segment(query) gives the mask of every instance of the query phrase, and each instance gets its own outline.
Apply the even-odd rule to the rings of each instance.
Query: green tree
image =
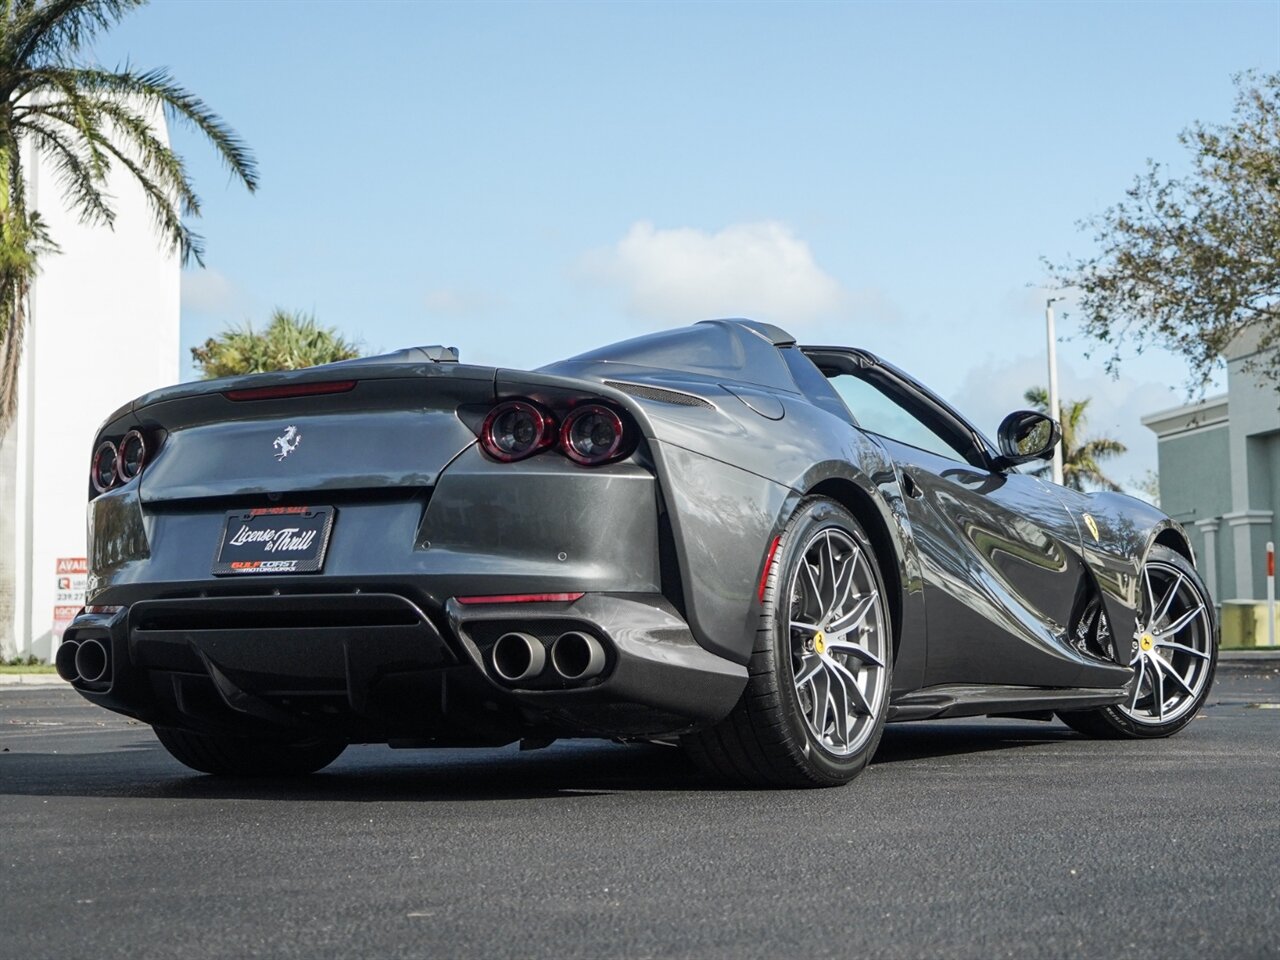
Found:
[[[1099,462],[1126,452],[1128,447],[1118,440],[1106,437],[1085,438],[1084,433],[1090,399],[1059,402],[1058,419],[1062,430],[1063,480],[1065,486],[1081,491],[1096,487],[1121,493],[1124,489],[1105,475],[1099,466]],[[1024,393],[1025,400],[1037,410],[1048,414],[1049,404],[1047,391],[1041,387],[1031,387]],[[1034,472],[1039,476],[1047,476],[1051,471],[1051,466],[1047,464]]]
[[[360,357],[358,347],[342,338],[334,328],[319,327],[312,315],[276,308],[265,330],[256,333],[250,324],[228,329],[200,346],[191,348],[193,362],[205,379],[280,370],[291,370]]]
[[[36,211],[29,208],[22,155],[29,145],[52,165],[66,201],[87,223],[111,226],[115,217],[111,196],[105,192],[108,176],[115,167],[125,170],[144,192],[159,235],[180,253],[183,263],[202,263],[203,243],[182,219],[200,215],[200,203],[181,157],[159,138],[147,118],[160,107],[172,121],[188,124],[206,137],[234,176],[252,192],[259,183],[251,151],[215,113],[163,70],[139,71],[128,65],[112,70],[99,68],[84,54],[88,43],[146,0],[4,0],[0,8],[0,437],[16,413],[16,381],[27,323],[26,299],[41,256],[57,248]]]
[[[1080,225],[1093,230],[1097,254],[1062,264],[1046,263],[1057,286],[1078,290],[1083,333],[1109,349],[1108,368],[1114,371],[1126,343],[1140,351],[1150,345],[1162,345],[1186,357],[1194,380],[1202,387],[1213,373],[1227,344],[1246,332],[1257,338],[1259,353],[1253,364],[1280,381],[1280,74],[1245,73],[1235,78],[1237,92],[1232,121],[1223,125],[1193,124],[1178,137],[1190,154],[1189,174],[1173,178],[1153,159],[1127,192],[1128,198]]]
[[[1142,477],[1130,482],[1131,487],[1136,490],[1139,497],[1146,500],[1155,506],[1160,507],[1160,495],[1159,476],[1156,470],[1148,469]]]

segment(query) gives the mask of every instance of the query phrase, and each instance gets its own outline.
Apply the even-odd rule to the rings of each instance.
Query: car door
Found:
[[[1047,686],[1078,686],[1088,672],[1088,661],[1068,643],[1068,630],[1087,578],[1074,521],[1048,484],[1018,472],[992,469],[990,448],[962,418],[912,379],[867,355],[852,352],[812,356],[864,431],[876,436],[894,460],[924,569],[928,645],[925,685],[957,683]]]

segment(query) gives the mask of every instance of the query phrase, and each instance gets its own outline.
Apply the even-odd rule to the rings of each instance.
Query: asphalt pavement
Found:
[[[705,781],[671,748],[568,742],[538,751],[392,751],[384,747],[353,747],[330,769],[304,781],[233,782],[194,775],[169,758],[146,728],[90,706],[65,689],[0,688],[0,957],[538,957],[1010,957],[1280,957],[1280,677],[1275,660],[1225,664],[1202,715],[1174,739],[1155,742],[1090,742],[1057,723],[993,720],[891,725],[873,765],[850,787],[818,791],[728,791]]]

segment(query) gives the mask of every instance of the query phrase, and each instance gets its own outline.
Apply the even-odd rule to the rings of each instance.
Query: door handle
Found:
[[[907,496],[913,499],[919,499],[923,496],[923,492],[910,473],[904,471],[902,474],[902,487]]]

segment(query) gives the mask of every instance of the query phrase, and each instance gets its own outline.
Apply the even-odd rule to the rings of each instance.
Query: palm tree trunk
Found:
[[[17,472],[16,431],[0,440],[0,658],[12,657],[18,652],[15,632],[16,594],[16,538],[15,519],[17,515],[16,488]]]
[[[24,639],[17,636],[15,621],[18,554],[16,537],[17,435],[8,429],[14,423],[19,397],[19,375],[27,323],[27,300],[35,259],[31,244],[31,233],[21,196],[14,197],[13,186],[23,184],[18,143],[0,141],[0,655],[13,656]]]
[[[16,414],[18,370],[25,317],[18,323],[13,307],[22,301],[12,296],[11,250],[0,250],[5,266],[0,271],[0,659],[16,655],[15,615],[16,609],[16,498],[17,462],[16,437],[6,430]],[[10,223],[12,214],[10,162],[15,151],[10,147],[0,148],[0,244],[8,245],[12,234]]]
[[[29,226],[20,197],[15,197],[13,188],[22,184],[19,146],[14,142],[0,142],[0,440],[4,437],[16,414],[18,398],[18,376],[26,327],[26,298],[34,263]]]

